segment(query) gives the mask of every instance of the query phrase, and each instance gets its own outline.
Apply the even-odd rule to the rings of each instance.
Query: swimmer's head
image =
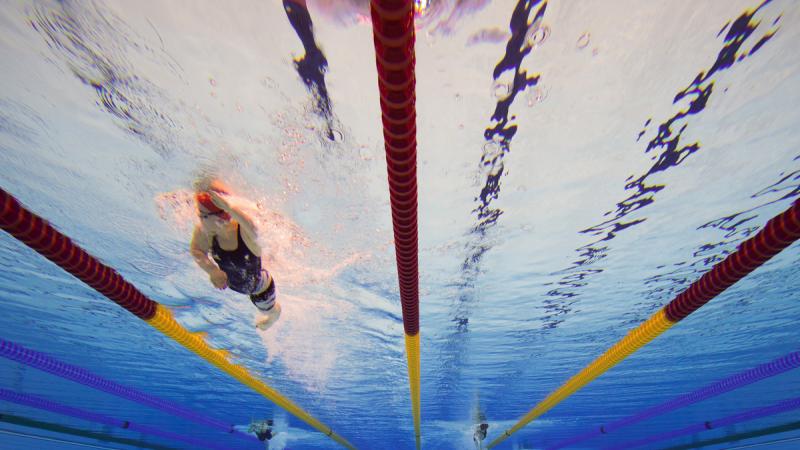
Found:
[[[210,196],[207,192],[199,192],[195,194],[195,198],[198,209],[198,214],[203,224],[208,224],[212,225],[219,221],[226,222],[231,219],[230,215],[222,209],[217,206],[212,200]]]

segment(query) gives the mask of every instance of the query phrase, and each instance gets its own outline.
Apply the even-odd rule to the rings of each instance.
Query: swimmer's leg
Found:
[[[264,331],[277,321],[281,313],[281,308],[276,299],[275,283],[270,278],[270,285],[264,292],[250,296],[252,302],[263,314],[263,316],[259,317],[256,322],[256,327]]]
[[[280,304],[276,302],[271,310],[263,313],[256,321],[255,326],[263,331],[267,329],[275,323],[279,318],[281,314],[281,308]]]

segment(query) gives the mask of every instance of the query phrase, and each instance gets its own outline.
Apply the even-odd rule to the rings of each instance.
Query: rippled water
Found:
[[[642,2],[433,0],[417,2],[417,69],[422,367],[422,437],[424,449],[471,448],[475,416],[488,418],[490,440],[722,258],[800,195],[800,51],[800,7],[793,1]],[[413,448],[413,433],[389,207],[372,37],[366,0],[283,1],[220,3],[206,2],[4,2],[0,8],[0,164],[0,185],[157,301],[170,306],[184,327],[208,333],[208,340],[362,449]],[[332,441],[205,363],[3,233],[0,241],[0,337],[244,427],[252,420],[274,416],[279,433],[269,448],[337,448]],[[800,246],[795,244],[718,298],[508,440],[502,448],[541,448],[798,349]],[[267,333],[254,331],[255,310],[246,298],[213,290],[187,251],[193,221],[192,182],[207,175],[225,179],[258,222],[267,265],[277,281],[283,316]],[[2,359],[1,387],[240,448],[250,448],[190,423]],[[794,371],[580,445],[596,449],[764,405],[800,394],[800,372]],[[0,412],[181,448],[179,444],[1,402]],[[662,443],[664,447],[765,428],[799,419],[797,411]],[[0,448],[76,448],[65,444],[0,434]],[[1,430],[31,431],[2,423]]]

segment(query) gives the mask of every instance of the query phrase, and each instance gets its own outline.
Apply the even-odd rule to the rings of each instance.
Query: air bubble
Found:
[[[531,27],[526,35],[526,43],[528,47],[532,48],[536,48],[545,42],[549,36],[550,32],[549,26],[545,25],[535,26]]]
[[[488,166],[492,165],[500,158],[501,158],[504,152],[502,146],[495,142],[487,142],[483,147],[483,154],[481,160],[484,166]]]
[[[501,100],[505,98],[512,92],[513,88],[511,84],[499,81],[496,81],[493,86],[492,90],[494,97]]]
[[[262,87],[270,89],[273,89],[277,87],[277,84],[272,78],[268,77],[264,77],[266,78],[262,79],[260,83],[261,83]]]
[[[589,32],[584,32],[578,39],[576,44],[577,48],[581,50],[585,48],[589,45],[591,36]]]
[[[532,107],[542,102],[547,99],[548,93],[547,89],[541,86],[535,86],[531,89],[529,89],[526,95],[527,103],[528,107]]]
[[[330,131],[329,139],[334,142],[342,142],[344,138],[344,137],[343,133],[339,130],[335,128],[331,128]]]

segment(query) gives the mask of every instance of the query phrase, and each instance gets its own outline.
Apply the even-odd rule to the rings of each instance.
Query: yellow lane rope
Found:
[[[418,450],[421,448],[420,437],[420,420],[421,412],[420,403],[420,358],[419,333],[415,335],[405,335],[405,340],[407,356],[409,382],[412,405],[412,410],[415,432],[415,443]]]
[[[631,331],[621,340],[554,391],[522,417],[516,424],[507,430],[500,436],[491,442],[487,448],[491,449],[501,443],[508,437],[534,420],[614,366],[627,357],[674,325],[667,317],[663,308],[635,329]]]
[[[223,371],[305,422],[326,435],[348,449],[356,450],[347,440],[335,433],[328,427],[278,392],[250,374],[244,367],[230,362],[226,359],[227,352],[209,346],[203,339],[201,333],[191,333],[175,321],[170,311],[164,306],[159,304],[153,317],[145,322]]]

